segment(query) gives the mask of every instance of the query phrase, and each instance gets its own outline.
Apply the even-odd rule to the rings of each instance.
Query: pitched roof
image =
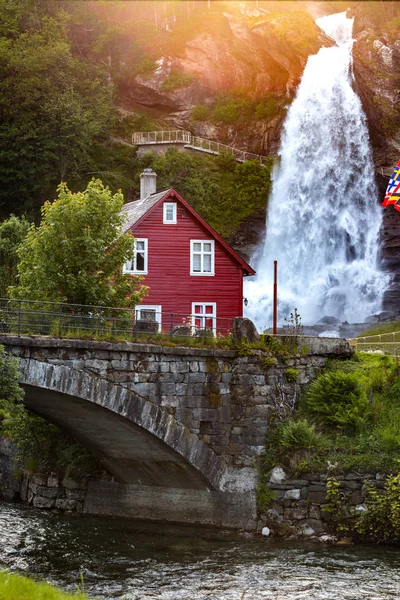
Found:
[[[239,263],[247,275],[255,275],[254,269],[240,257],[206,221],[196,212],[190,204],[186,201],[173,189],[169,189],[155,193],[141,200],[131,202],[124,205],[121,212],[127,214],[128,219],[123,228],[124,233],[130,229],[137,226],[163,201],[167,199],[173,198],[181,202],[184,206],[201,224],[224,248]]]
[[[123,206],[121,212],[127,214],[127,220],[123,228],[123,234],[127,231],[141,219],[152,208],[168,193],[173,190],[168,189],[163,191],[152,194],[143,199],[134,201],[126,204]]]

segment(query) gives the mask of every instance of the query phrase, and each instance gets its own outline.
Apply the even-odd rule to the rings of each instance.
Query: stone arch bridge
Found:
[[[255,493],[257,482],[255,461],[263,452],[271,413],[287,414],[292,410],[302,386],[306,385],[330,356],[349,356],[351,349],[345,340],[302,338],[301,342],[307,351],[280,365],[265,368],[260,355],[239,356],[234,351],[78,340],[0,335],[0,343],[20,360],[26,407],[67,431],[101,459],[116,481],[90,484],[84,512],[95,514],[112,514],[150,519],[207,523],[225,526],[251,527],[256,516]],[[296,382],[286,381],[285,373],[288,366],[298,368],[299,376]]]

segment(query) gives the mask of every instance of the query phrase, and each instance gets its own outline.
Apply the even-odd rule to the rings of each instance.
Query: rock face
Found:
[[[158,118],[161,126],[167,129],[189,129],[193,134],[262,155],[277,156],[286,110],[293,98],[309,55],[317,52],[319,48],[333,43],[315,24],[314,19],[337,10],[331,3],[315,2],[300,5],[302,10],[282,10],[277,3],[249,8],[243,3],[231,3],[229,7],[215,2],[209,11],[205,9],[195,27],[185,29],[178,44],[166,43],[157,61],[157,69],[148,77],[140,75],[118,84],[122,106],[125,111],[143,110]],[[383,199],[389,176],[400,157],[400,47],[399,30],[400,4],[395,2],[373,3],[354,3],[347,13],[354,18],[354,82],[367,116],[380,195]],[[392,311],[398,308],[400,295],[400,216],[390,208],[384,212],[381,236],[381,258],[383,267],[395,276],[384,298],[384,310]],[[273,99],[273,111],[267,112],[252,110],[252,114],[241,119],[216,119],[212,112],[222,96],[260,100]],[[253,254],[265,231],[265,213],[260,213],[244,224],[233,240],[233,246],[247,258]],[[169,89],[167,84],[172,73],[184,73],[184,83]],[[206,109],[199,121],[192,117],[193,108],[200,105]]]
[[[357,89],[367,116],[374,156],[380,198],[383,199],[388,180],[400,157],[400,52],[399,25],[400,7],[397,3],[389,2],[379,8],[384,18],[379,19],[364,6],[359,6],[354,9],[356,42],[354,46],[354,72]],[[384,296],[383,310],[400,312],[400,215],[390,207],[384,211],[381,232],[381,259],[383,268],[393,274],[393,279]]]

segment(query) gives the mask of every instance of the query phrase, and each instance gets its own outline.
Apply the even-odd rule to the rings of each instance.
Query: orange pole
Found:
[[[274,264],[274,277],[273,298],[273,334],[276,335],[277,333],[277,262],[275,259]]]

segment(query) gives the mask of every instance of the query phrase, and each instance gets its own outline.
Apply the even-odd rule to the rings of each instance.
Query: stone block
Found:
[[[68,490],[67,488],[66,493],[66,498],[69,499],[78,501],[82,502],[85,500],[86,494],[86,490]]]
[[[55,507],[61,510],[66,511],[75,511],[79,508],[79,503],[75,500],[74,500],[66,498],[64,499],[57,499],[55,502]]]
[[[190,361],[189,364],[189,370],[192,374],[193,373],[199,372],[199,362],[197,361]]]
[[[308,496],[311,503],[314,504],[324,504],[326,501],[326,492],[309,492]]]
[[[205,383],[207,378],[207,377],[206,373],[196,372],[192,372],[194,373],[188,373],[186,378],[184,379],[190,383]]]
[[[285,492],[284,499],[289,500],[300,500],[301,493],[301,489],[297,488],[298,489],[290,489]]]
[[[47,482],[47,477],[37,474],[35,474],[30,476],[30,486],[31,488],[31,483],[41,486],[46,486]]]
[[[309,509],[309,517],[312,519],[320,520],[321,516],[321,511],[318,505],[311,505]]]
[[[71,478],[65,478],[62,483],[63,487],[70,490],[77,489],[79,489],[81,486],[77,481]]]
[[[36,493],[39,497],[40,496],[47,498],[54,498],[58,497],[59,493],[62,491],[58,488],[50,488],[43,486],[38,486]]]
[[[39,508],[53,508],[55,504],[55,500],[53,498],[49,498],[41,496],[35,496],[32,503],[34,507]]]

